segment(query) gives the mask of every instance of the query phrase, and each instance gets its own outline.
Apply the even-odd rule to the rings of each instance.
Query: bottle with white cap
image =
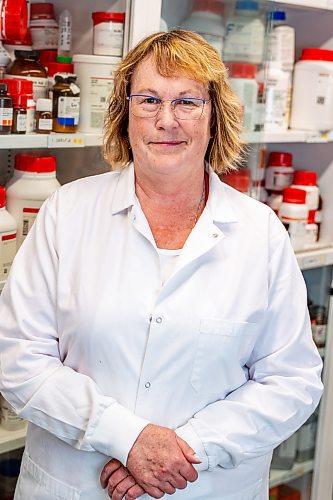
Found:
[[[52,130],[53,123],[52,116],[52,99],[47,99],[41,98],[37,99],[36,106],[36,133],[45,134],[49,134]]]
[[[308,221],[308,208],[305,202],[306,198],[306,193],[304,190],[288,187],[283,190],[283,200],[278,212],[278,216],[283,223],[289,234],[292,246],[293,246],[294,250],[299,250],[303,249],[307,241],[306,228]]]
[[[286,13],[282,11],[269,12],[269,19],[271,22],[272,28],[269,34],[268,39],[267,60],[281,64],[281,69],[285,71],[292,71],[295,60],[295,30],[293,27],[286,24]]]

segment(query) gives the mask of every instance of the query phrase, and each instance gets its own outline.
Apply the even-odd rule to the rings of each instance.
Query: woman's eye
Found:
[[[147,98],[145,98],[142,102],[146,104],[154,104],[154,105],[159,103],[159,100],[155,98],[151,97]]]
[[[197,105],[195,101],[191,100],[181,99],[182,100],[178,100],[177,103],[182,106],[192,107],[196,107],[196,105]]]

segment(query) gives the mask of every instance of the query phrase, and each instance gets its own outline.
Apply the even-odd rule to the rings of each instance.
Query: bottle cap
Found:
[[[278,166],[291,167],[292,165],[292,155],[291,153],[283,152],[276,152],[274,151],[269,154],[268,162],[268,166]]]
[[[269,12],[268,15],[269,20],[276,21],[285,21],[286,19],[286,13],[282,11],[272,11],[274,12]]]
[[[26,33],[23,39],[13,38],[9,38],[3,41],[4,45],[8,45],[16,47],[19,49],[19,47],[22,47],[21,51],[22,50],[31,51],[32,43],[32,37],[30,29],[27,29]]]
[[[52,99],[40,98],[38,98],[36,104],[36,111],[47,111],[51,112],[52,110]]]
[[[299,60],[316,60],[333,61],[333,50],[314,48],[303,48],[301,56]]]
[[[45,68],[45,66],[48,67],[49,62],[55,62],[57,58],[57,50],[55,49],[49,49],[45,50],[40,50],[40,54],[39,61]]]
[[[255,79],[256,75],[257,67],[255,64],[245,63],[237,63],[231,62],[233,63],[228,63],[228,67],[230,71],[230,78],[234,78]]]
[[[299,189],[290,187],[288,187],[283,190],[283,202],[290,203],[301,204],[305,204],[306,198],[306,191],[304,190]]]
[[[308,217],[308,224],[313,224],[317,222],[315,220],[316,210],[309,210]]]
[[[72,57],[70,56],[57,56],[56,61],[56,62],[70,64],[72,63]]]
[[[92,14],[93,24],[95,25],[100,23],[112,21],[115,22],[124,22],[125,20],[125,13],[123,12],[93,12]]]
[[[31,3],[31,15],[30,13],[31,20],[42,19],[55,19],[54,8],[52,3]]]
[[[26,33],[28,24],[28,20],[27,5],[26,0],[12,0],[9,2],[1,2],[1,39],[12,39],[23,40]]]
[[[39,153],[23,153],[15,155],[15,170],[30,172],[41,173],[55,172],[56,168],[56,158],[50,155],[46,156],[41,156]]]
[[[7,86],[9,95],[20,94],[29,95],[29,96],[33,94],[33,82],[29,80],[20,78],[16,78],[10,79],[11,78],[0,79],[0,83],[5,83]]]
[[[258,10],[258,3],[254,1],[238,0],[236,3],[236,9],[241,10]]]
[[[250,186],[250,171],[246,168],[241,168],[237,171],[228,173],[220,175],[220,179],[225,183],[244,193],[248,193]]]
[[[74,69],[74,68],[73,64],[62,63],[54,62],[53,62],[48,64],[48,75],[49,77],[53,76],[57,73],[73,73]]]
[[[14,50],[14,54],[16,58],[22,58],[31,59],[36,61],[40,58],[39,57],[40,54],[38,50],[21,50],[17,49],[19,50]]]
[[[195,0],[192,8],[192,12],[196,11],[205,12],[209,12],[222,16],[224,13],[224,7],[223,3],[219,0]]]
[[[3,93],[7,93],[8,88],[7,84],[3,83],[0,83],[0,92]]]
[[[2,208],[6,206],[6,194],[5,187],[0,185],[0,208]]]
[[[307,186],[316,186],[317,182],[317,173],[313,171],[308,171],[298,170],[294,172],[293,183],[293,184],[298,185]]]

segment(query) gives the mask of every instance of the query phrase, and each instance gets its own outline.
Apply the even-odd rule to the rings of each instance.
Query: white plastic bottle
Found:
[[[17,222],[17,249],[20,247],[33,224],[40,208],[43,203],[60,185],[56,178],[56,159],[52,156],[42,156],[35,153],[16,154],[15,161],[14,173],[12,178],[7,185],[7,209]]]
[[[257,74],[257,81],[265,83],[265,98],[264,121],[264,130],[270,132],[277,132],[286,131],[289,125],[291,98],[292,76],[292,72],[282,70],[279,62],[269,62],[264,69],[261,69]]]
[[[71,54],[72,36],[72,16],[70,10],[64,9],[66,10],[62,11],[59,17],[59,29],[58,34],[59,32],[58,45],[58,56],[68,56]]]
[[[295,29],[285,23],[286,15],[283,11],[270,12],[270,19],[272,23],[272,28],[269,34],[268,39],[267,60],[281,64],[281,69],[285,71],[292,71],[295,61]]]
[[[317,173],[313,171],[298,170],[294,172],[292,187],[306,191],[306,203],[309,210],[317,210],[319,205],[319,189],[317,185]]]
[[[289,234],[292,246],[293,246],[294,250],[299,250],[303,249],[306,243],[306,227],[308,220],[308,208],[305,203],[306,193],[304,190],[289,187],[284,189],[283,194],[283,200],[278,212],[278,216],[286,228]]]
[[[16,252],[16,239],[17,227],[16,222],[12,215],[6,210],[6,193],[4,187],[0,185],[0,291],[7,278]]]
[[[226,30],[223,54],[223,60],[228,61],[234,61],[251,62],[257,64],[262,63],[264,51],[265,25],[261,15],[259,14],[258,3],[254,1],[242,1],[236,1],[236,11],[232,16],[227,19],[226,26]]]
[[[287,152],[272,151],[269,155],[267,169],[266,167],[265,181],[265,185],[266,189],[274,191],[281,191],[292,184],[294,172],[292,165],[292,154]]]
[[[258,93],[258,84],[256,80],[256,65],[248,63],[231,63],[228,65],[230,73],[229,81],[234,91],[239,98],[243,106],[243,127],[246,132],[251,132],[255,131],[256,108]]]
[[[325,131],[333,129],[333,51],[324,49],[312,48],[304,48],[300,60],[295,64],[293,88],[290,127],[294,129],[300,129],[314,131]]]
[[[224,18],[223,20],[224,7],[221,1],[217,0],[195,0],[193,6],[192,11],[188,18],[183,21],[180,27],[184,29],[195,31],[206,39],[217,51],[222,56],[224,33]]]

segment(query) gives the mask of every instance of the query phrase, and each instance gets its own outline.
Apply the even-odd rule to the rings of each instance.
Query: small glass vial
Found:
[[[80,90],[76,83],[77,77],[75,74],[65,73],[59,73],[54,75],[55,84],[52,89],[53,101],[53,131],[63,133],[73,133],[77,132],[79,120],[80,104]]]
[[[26,134],[27,126],[27,95],[14,95],[13,98],[13,111],[12,134]]]
[[[37,100],[36,107],[36,133],[43,134],[47,134],[51,132],[53,124],[52,119],[52,99],[45,99],[41,98]]]
[[[0,135],[10,134],[11,132],[13,116],[13,111],[12,98],[7,95],[7,91],[8,87],[5,83],[0,83]]]

